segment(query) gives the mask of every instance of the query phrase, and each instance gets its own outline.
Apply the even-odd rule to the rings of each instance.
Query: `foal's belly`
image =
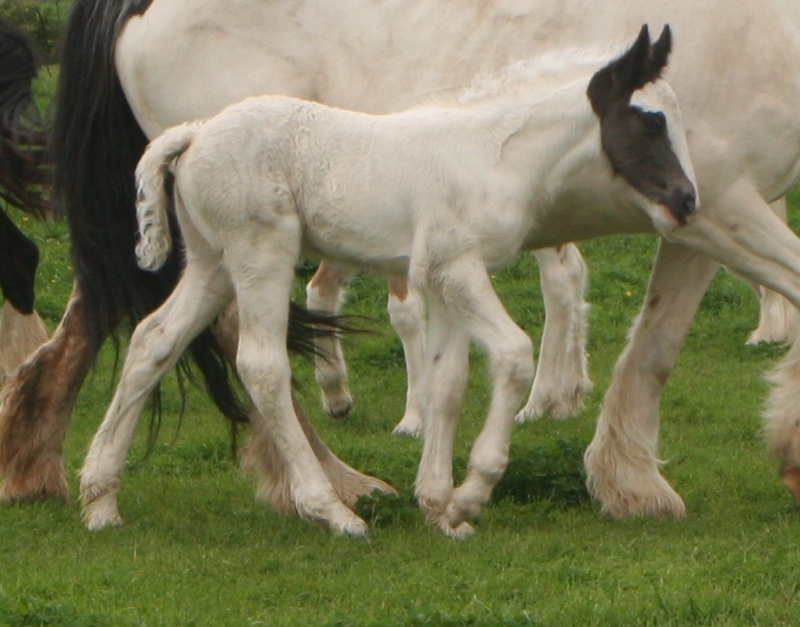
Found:
[[[407,274],[414,233],[407,220],[392,216],[382,220],[382,212],[359,211],[357,207],[350,206],[345,209],[318,208],[304,211],[303,249],[308,253],[368,269],[373,272],[385,275],[402,275]]]

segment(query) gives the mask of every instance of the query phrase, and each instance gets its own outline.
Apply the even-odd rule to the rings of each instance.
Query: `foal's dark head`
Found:
[[[592,108],[600,120],[602,148],[610,161],[613,171],[649,200],[667,208],[673,219],[683,226],[696,209],[696,192],[692,182],[685,172],[671,140],[665,112],[631,104],[634,92],[659,79],[667,63],[671,47],[671,32],[669,26],[665,26],[661,35],[655,43],[651,43],[648,28],[644,25],[631,49],[592,76],[587,92]]]

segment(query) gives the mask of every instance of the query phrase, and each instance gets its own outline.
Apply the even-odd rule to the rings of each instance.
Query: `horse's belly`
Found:
[[[391,214],[387,216],[379,210],[371,211],[367,209],[360,212],[357,205],[347,205],[344,209],[329,206],[303,211],[304,229],[304,249],[312,253],[367,268],[379,274],[402,274],[406,272],[412,244],[413,233],[407,221]]]

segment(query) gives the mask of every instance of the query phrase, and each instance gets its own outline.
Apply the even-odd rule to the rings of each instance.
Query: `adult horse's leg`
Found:
[[[425,327],[424,304],[420,294],[415,290],[409,288],[407,280],[391,279],[389,285],[388,311],[391,323],[401,340],[404,352],[407,378],[406,402],[404,415],[392,432],[396,435],[406,435],[414,437],[421,435],[423,426],[424,403],[425,343]]]
[[[662,390],[672,370],[697,308],[719,264],[704,254],[661,240],[643,307],[633,329],[627,346],[616,364],[613,381],[606,394],[594,437],[585,454],[589,490],[600,502],[604,510],[616,518],[645,515],[682,517],[685,512],[684,502],[659,473],[659,461],[656,454],[659,425],[659,406]]]
[[[759,299],[760,308],[758,327],[751,333],[746,344],[758,344],[762,342],[781,342],[789,339],[792,325],[797,316],[797,309],[785,298],[773,290],[750,283]],[[787,221],[787,209],[786,198],[784,197],[770,204],[774,212],[785,222]]]
[[[346,385],[347,369],[339,339],[334,335],[318,337],[315,341],[318,353],[315,357],[315,376],[321,391],[323,406],[326,412],[337,419],[348,415],[352,405],[353,399]],[[344,266],[323,259],[311,280],[306,286],[307,304],[308,309],[334,314],[339,312],[343,299],[345,284],[353,274],[352,270]]]
[[[795,339],[788,353],[768,377],[773,386],[769,395],[765,411],[765,433],[768,450],[781,461],[780,473],[782,481],[800,506],[800,384],[800,338],[797,334],[800,329],[794,328]]]
[[[25,314],[18,311],[10,302],[6,301],[0,309],[0,387],[15,374],[20,364],[40,346],[48,340],[48,334],[43,322],[36,311]]]
[[[37,348],[47,340],[47,332],[39,316],[34,310],[34,290],[35,276],[39,260],[39,254],[37,246],[19,230],[4,211],[0,211],[0,290],[5,301],[0,312],[0,385],[12,376],[22,362]]]
[[[287,514],[296,513],[291,497],[292,490],[287,468],[278,450],[273,437],[256,409],[252,407],[250,416],[251,432],[250,440],[242,455],[242,464],[245,469],[256,474],[258,483],[257,494],[277,512]],[[354,507],[359,497],[378,492],[397,494],[393,487],[379,479],[363,474],[352,468],[331,452],[320,438],[309,421],[305,413],[293,397],[294,410],[311,447],[339,497],[347,506]],[[230,361],[235,363],[238,346],[238,311],[235,301],[221,315],[215,327],[215,334]]]
[[[4,479],[0,500],[33,500],[53,497],[66,498],[69,492],[63,465],[63,445],[73,406],[81,386],[96,356],[99,345],[88,337],[84,317],[84,300],[76,287],[60,324],[53,337],[22,365],[4,390],[5,395],[0,411],[0,471]]]
[[[571,243],[557,248],[548,248],[535,251],[540,273],[540,281],[546,312],[539,359],[534,382],[526,405],[517,415],[517,421],[522,422],[548,415],[557,418],[565,418],[580,411],[586,396],[592,388],[592,383],[588,375],[588,361],[586,352],[587,318],[588,307],[584,300],[588,276],[586,265],[577,247]]]
[[[388,311],[391,323],[401,340],[403,347],[408,381],[404,416],[393,430],[393,434],[415,436],[420,434],[422,419],[420,389],[424,366],[424,308],[419,295],[408,288],[407,281],[393,278],[389,283]],[[317,338],[316,343],[319,353],[315,358],[317,381],[322,393],[323,405],[327,413],[335,417],[345,416],[351,409],[353,399],[346,385],[347,369],[339,338],[334,335]],[[324,260],[306,287],[307,308],[333,314],[338,313],[343,300],[344,286],[353,273],[352,269]]]

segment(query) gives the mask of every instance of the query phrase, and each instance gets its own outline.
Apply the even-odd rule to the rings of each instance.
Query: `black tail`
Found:
[[[134,324],[162,303],[176,285],[180,271],[180,245],[174,245],[172,256],[158,273],[144,272],[138,268],[134,251],[136,232],[134,169],[148,142],[123,94],[114,65],[115,42],[126,20],[145,11],[152,0],[77,0],[73,5],[64,36],[52,142],[56,193],[66,209],[73,247],[73,260],[77,281],[86,304],[86,333],[99,345],[125,318]],[[191,354],[203,375],[214,402],[227,417],[234,421],[245,421],[247,414],[237,391],[237,382],[211,333],[207,330],[191,346]],[[315,333],[316,326],[293,315],[290,344],[298,345],[297,337]],[[176,243],[181,240],[174,223],[171,232]],[[334,324],[325,326],[329,332],[338,330]]]
[[[0,198],[12,205],[42,217],[51,208],[41,193],[42,186],[48,182],[48,170],[45,157],[46,151],[47,134],[32,92],[32,81],[36,77],[41,60],[29,38],[12,23],[0,19]]]

